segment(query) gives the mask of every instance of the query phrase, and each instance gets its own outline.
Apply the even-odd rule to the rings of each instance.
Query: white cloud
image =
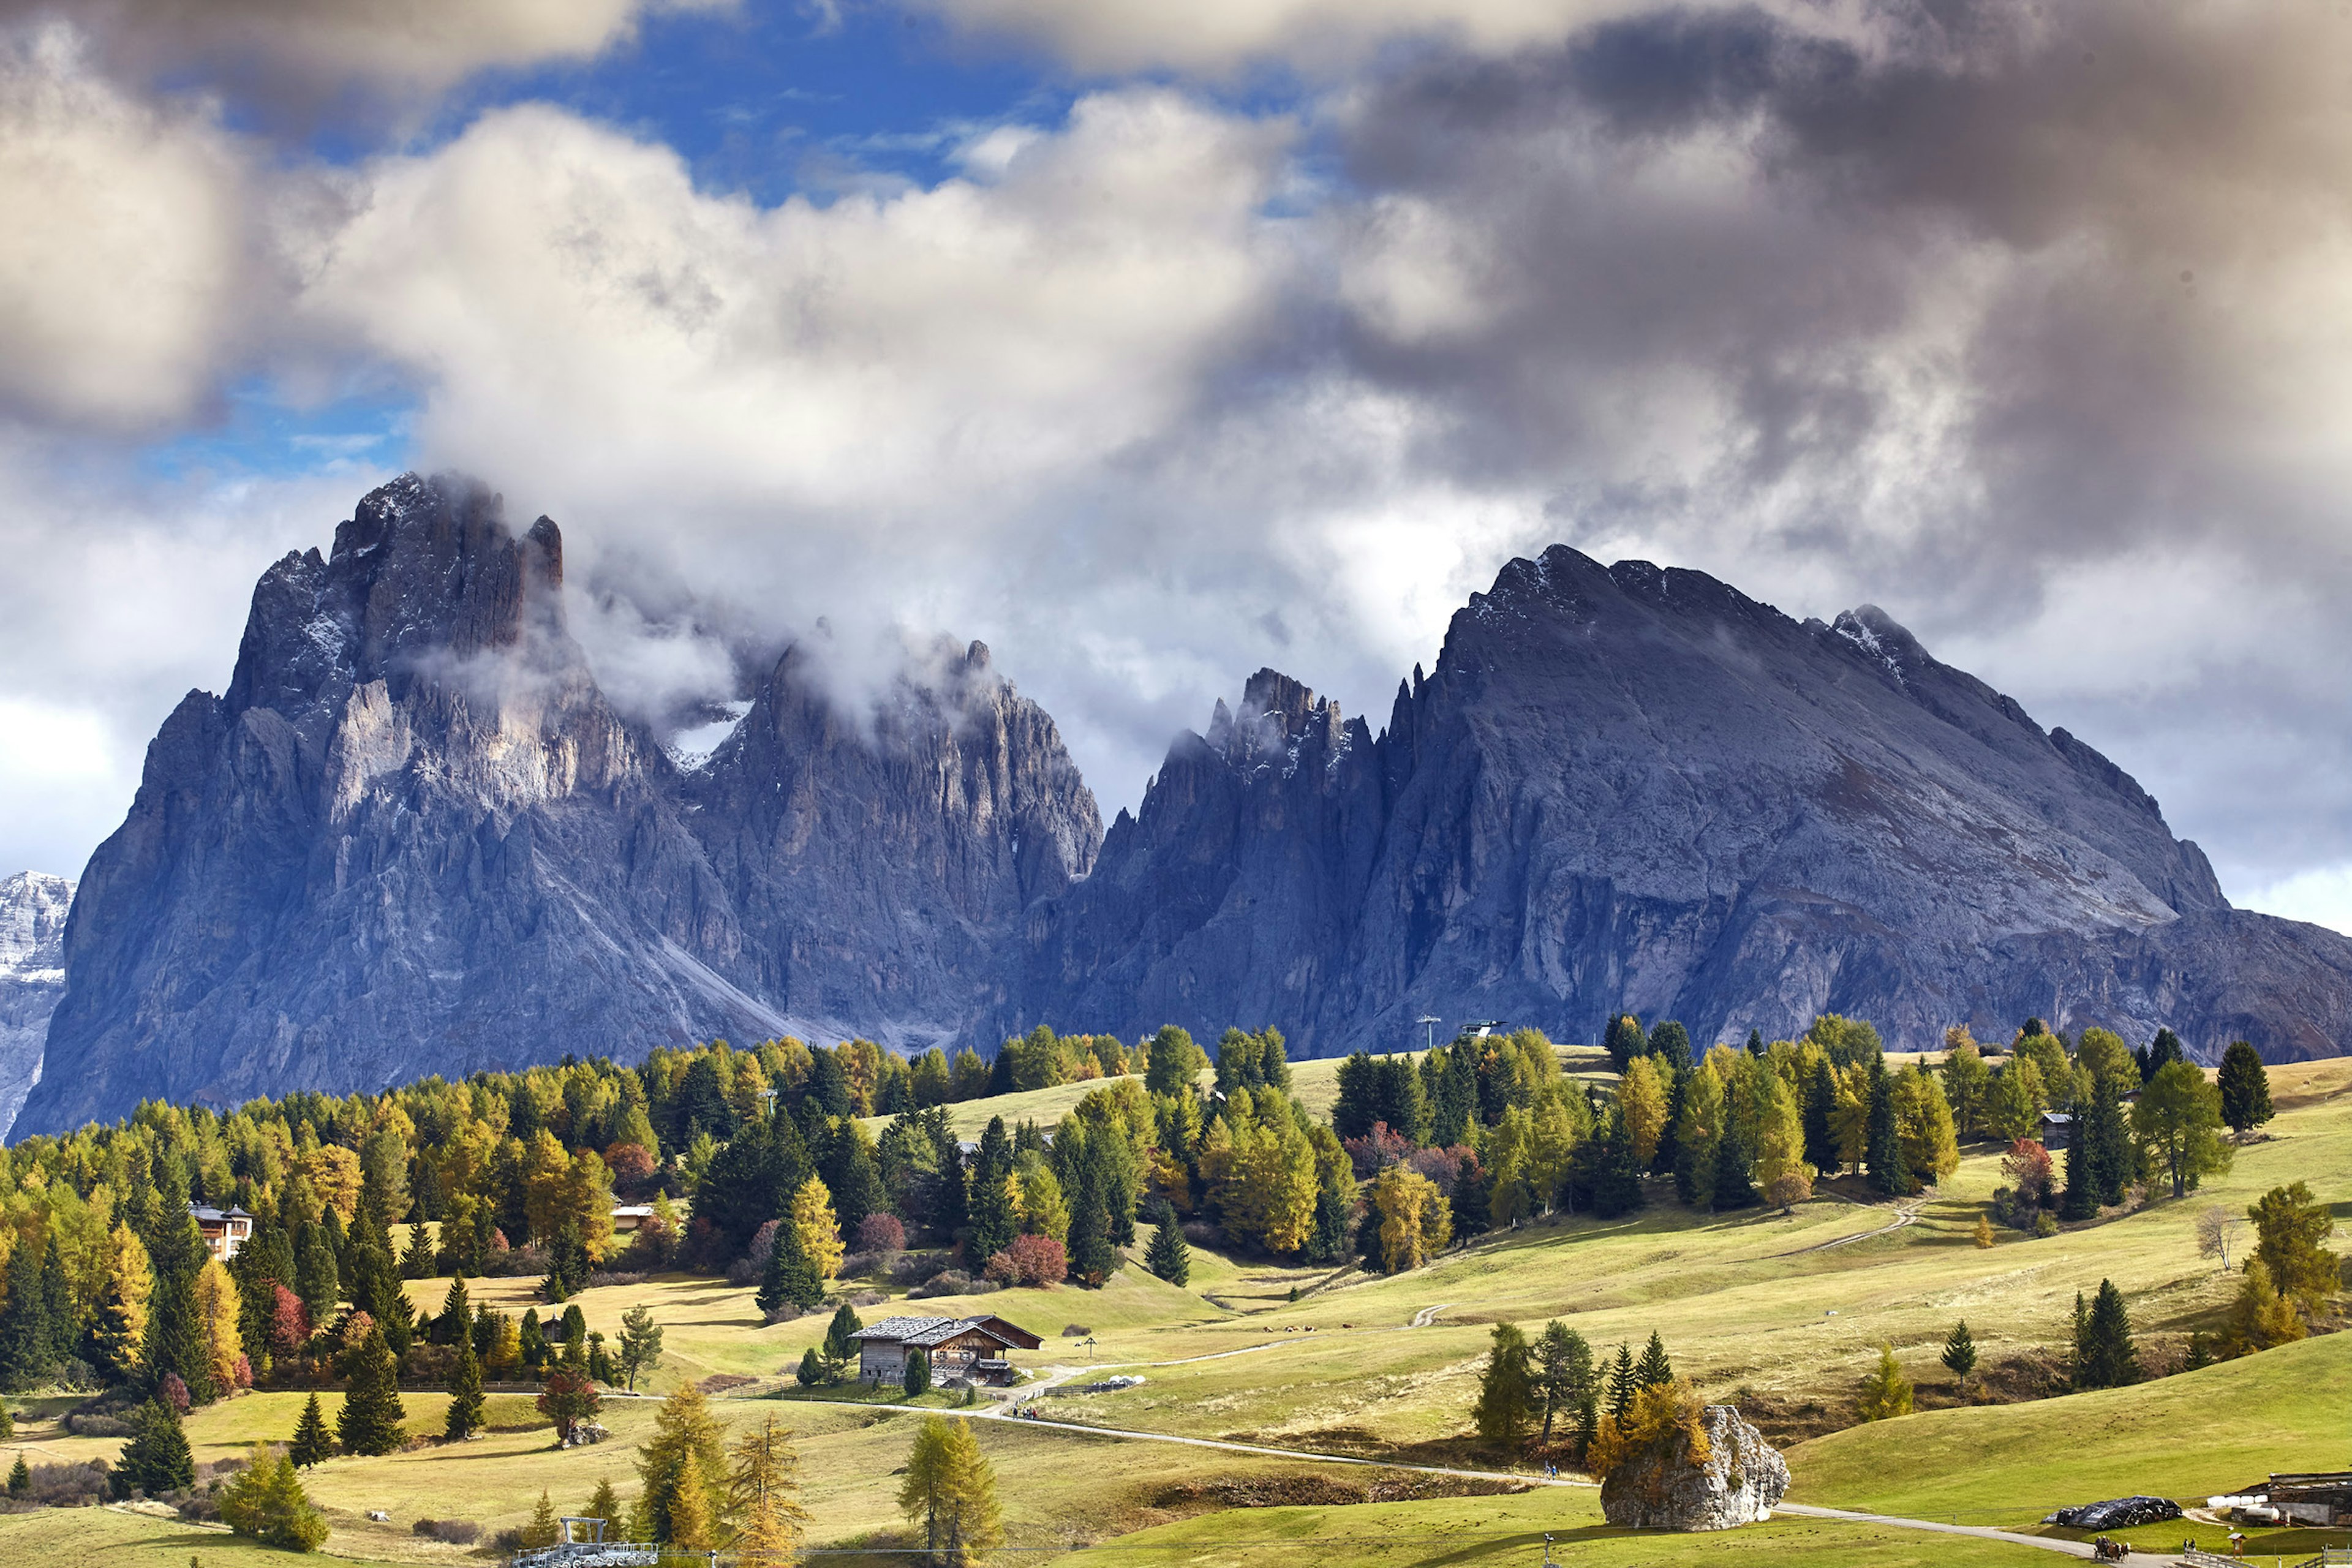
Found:
[[[2325,926],[2352,936],[2352,862],[2314,867],[2283,879],[2237,900],[2241,907]]]
[[[12,42],[0,35],[0,405],[68,421],[135,426],[189,415],[207,395],[243,327],[237,319],[255,261],[241,158],[230,138],[202,113],[175,113],[130,99],[89,71],[76,34],[52,26]]]

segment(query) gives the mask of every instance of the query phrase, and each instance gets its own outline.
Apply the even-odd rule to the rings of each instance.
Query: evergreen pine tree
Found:
[[[1870,1062],[1870,1099],[1865,1143],[1865,1167],[1871,1189],[1887,1196],[1908,1196],[1912,1185],[1901,1142],[1892,1100],[1890,1083],[1881,1057]]]
[[[520,1325],[520,1337],[522,1363],[535,1371],[552,1362],[552,1352],[543,1332],[536,1308],[527,1309]]]
[[[2248,1041],[2233,1041],[2223,1054],[2217,1079],[2221,1101],[2223,1121],[2242,1139],[2254,1127],[2270,1120],[2273,1114],[2264,1066],[2257,1050]]]
[[[335,1248],[323,1225],[304,1225],[295,1237],[295,1279],[291,1282],[314,1323],[325,1322],[341,1299],[341,1286]]]
[[[823,1345],[823,1353],[828,1382],[840,1383],[845,1375],[847,1367],[858,1359],[857,1342],[851,1337],[859,1331],[864,1326],[855,1309],[845,1300],[839,1307],[829,1323]]]
[[[373,1330],[353,1355],[344,1405],[338,1418],[338,1436],[344,1452],[355,1455],[379,1456],[395,1451],[403,1441],[402,1425],[405,1413],[397,1391],[397,1367],[392,1350],[381,1330]]]
[[[47,1353],[49,1365],[61,1367],[74,1356],[78,1327],[72,1294],[66,1277],[62,1247],[54,1243],[47,1247],[41,1271],[41,1315],[47,1337]]]
[[[154,1217],[148,1243],[153,1282],[142,1361],[148,1378],[158,1383],[167,1373],[178,1375],[194,1405],[209,1404],[215,1395],[207,1343],[196,1297],[196,1280],[210,1255],[187,1204],[184,1173],[176,1159],[157,1162],[158,1183]]]
[[[2122,1106],[2120,1087],[2114,1075],[2104,1075],[2096,1081],[2083,1131],[2089,1144],[2098,1202],[2110,1206],[2121,1204],[2133,1177],[2136,1159]]]
[[[46,1295],[42,1289],[42,1239],[37,1232],[17,1246],[8,1260],[6,1301],[0,1308],[0,1383],[10,1388],[27,1388],[47,1377],[56,1365]]]
[[[469,1333],[458,1336],[457,1358],[451,1374],[451,1396],[445,1426],[446,1436],[452,1440],[463,1440],[482,1430],[487,1421],[479,1362]]]
[[[430,1238],[430,1226],[419,1220],[410,1226],[406,1244],[400,1257],[399,1270],[403,1278],[414,1279],[430,1279],[437,1270],[436,1250]]]
[[[7,1489],[10,1496],[22,1499],[30,1493],[32,1482],[29,1468],[24,1454],[20,1449],[8,1476]]]
[[[1757,1205],[1759,1199],[1749,1175],[1754,1156],[1742,1125],[1742,1120],[1727,1102],[1726,1126],[1717,1142],[1711,1197],[1712,1208],[1718,1213]]]
[[[1070,1278],[1090,1289],[1099,1289],[1118,1266],[1118,1254],[1108,1237],[1108,1218],[1100,1191],[1091,1184],[1082,1185],[1070,1232],[1068,1259]]]
[[[1492,1449],[1512,1456],[1523,1448],[1534,1422],[1538,1398],[1530,1347],[1517,1325],[1501,1321],[1492,1331],[1490,1351],[1475,1406],[1475,1424],[1482,1440]]]
[[[1189,1280],[1190,1251],[1171,1205],[1163,1198],[1154,1217],[1154,1236],[1146,1254],[1146,1266],[1150,1273],[1167,1282],[1182,1288]]]
[[[1607,1409],[1610,1418],[1621,1428],[1624,1426],[1638,1387],[1633,1359],[1628,1346],[1622,1342],[1610,1373],[1608,1382]]]
[[[2084,1333],[2084,1347],[2078,1362],[2074,1386],[2082,1389],[2124,1386],[2139,1381],[2140,1371],[2126,1305],[2120,1290],[2110,1280],[2103,1279],[2088,1310]]]
[[[1013,1151],[1002,1117],[993,1117],[984,1131],[973,1161],[969,1211],[972,1233],[971,1256],[984,1260],[1008,1247],[1018,1231],[1018,1219],[1007,1184],[1013,1173]]]
[[[812,1310],[822,1302],[824,1286],[814,1264],[806,1257],[795,1226],[788,1219],[777,1226],[772,1251],[754,1302],[772,1319],[789,1307],[801,1311]]]
[[[1663,1386],[1673,1382],[1674,1373],[1666,1349],[1659,1333],[1654,1329],[1634,1373],[1634,1386],[1636,1390]]]
[[[2060,1210],[2061,1217],[2072,1223],[2096,1218],[2098,1207],[2098,1182],[2083,1118],[2078,1116],[2073,1123],[2065,1154],[2065,1178]]]
[[[470,1337],[473,1316],[472,1308],[463,1273],[453,1276],[439,1314],[433,1320],[430,1337],[434,1344],[453,1345]]]
[[[2082,1292],[2078,1289],[2074,1304],[2069,1366],[2069,1381],[2077,1388],[2084,1386],[2083,1380],[2089,1355],[2088,1312],[2086,1301]]]
[[[795,1373],[796,1381],[803,1387],[815,1387],[826,1381],[826,1374],[817,1349],[812,1346],[805,1349]]]
[[[109,1476],[110,1490],[118,1500],[126,1499],[134,1488],[152,1497],[193,1487],[194,1479],[194,1461],[178,1413],[162,1399],[150,1399],[131,1417],[132,1433]]]
[[[919,1348],[908,1352],[902,1375],[902,1389],[906,1397],[912,1399],[927,1392],[930,1385],[930,1364],[928,1353]]]
[[[297,1467],[309,1468],[332,1456],[335,1447],[328,1431],[318,1395],[314,1391],[310,1396],[300,1416],[288,1454]]]
[[[1956,1379],[1963,1391],[1977,1363],[1978,1353],[1965,1319],[1955,1322],[1939,1358],[1942,1363],[1954,1373]]]
[[[1815,1060],[1806,1079],[1802,1112],[1802,1124],[1806,1160],[1823,1173],[1836,1173],[1841,1164],[1832,1122],[1837,1095],[1835,1078],[1826,1056]]]
[[[1603,1042],[1614,1070],[1622,1074],[1634,1058],[1648,1054],[1648,1044],[1638,1020],[1630,1015],[1621,1015],[1612,1018],[1607,1027]]]

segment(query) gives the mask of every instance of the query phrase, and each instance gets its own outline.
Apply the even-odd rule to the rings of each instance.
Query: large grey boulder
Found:
[[[1790,1486],[1785,1460],[1731,1405],[1708,1405],[1701,1417],[1708,1451],[1704,1461],[1694,1460],[1682,1430],[1671,1429],[1643,1452],[1612,1471],[1601,1489],[1604,1517],[1612,1526],[1690,1531],[1722,1530],[1768,1520]]]

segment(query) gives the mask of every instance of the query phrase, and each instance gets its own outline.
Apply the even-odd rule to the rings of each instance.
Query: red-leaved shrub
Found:
[[[1000,1284],[1041,1287],[1061,1283],[1067,1277],[1067,1255],[1063,1243],[1045,1235],[1022,1235],[987,1261],[984,1277]]]
[[[898,1217],[886,1212],[877,1212],[867,1215],[858,1228],[856,1250],[862,1252],[895,1252],[903,1250],[905,1244],[904,1226]]]

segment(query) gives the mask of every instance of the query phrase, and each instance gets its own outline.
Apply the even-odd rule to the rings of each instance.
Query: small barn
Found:
[[[962,1319],[893,1316],[859,1330],[850,1337],[858,1345],[860,1381],[872,1383],[902,1381],[909,1352],[920,1349],[929,1356],[933,1382],[941,1384],[954,1377],[997,1386],[1011,1383],[1013,1372],[1008,1352],[1037,1349],[1042,1339],[998,1316]]]
[[[2053,1153],[2063,1152],[2070,1145],[2074,1118],[2067,1112],[2045,1111],[2041,1115],[2039,1129],[2040,1140],[2045,1150]]]
[[[2344,1472],[2272,1473],[2264,1489],[2269,1505],[2288,1521],[2326,1528],[2352,1522],[2352,1470]]]

